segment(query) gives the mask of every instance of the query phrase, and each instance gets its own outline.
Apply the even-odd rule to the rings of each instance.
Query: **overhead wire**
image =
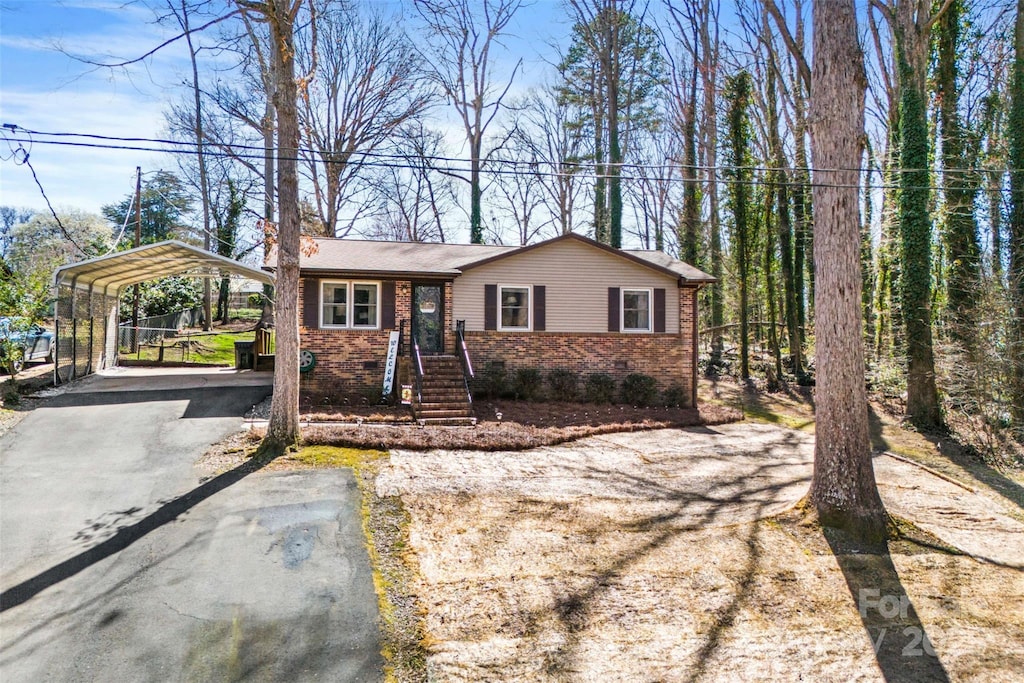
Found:
[[[160,144],[196,148],[196,142],[163,138],[124,137],[72,132],[46,132],[27,129],[17,126],[26,133],[52,137],[75,137],[115,142]],[[758,172],[777,171],[777,167],[750,165],[741,166],[720,164],[715,165],[671,163],[657,164],[622,162],[616,165],[622,169],[666,170],[689,169],[702,171],[747,170]],[[790,170],[814,172],[907,173],[920,172],[955,173],[976,173],[983,169],[971,168],[938,168],[932,169],[889,167],[885,169],[869,166],[865,167],[847,167],[824,168],[808,167],[794,168]],[[555,162],[544,160],[504,159],[490,159],[487,163],[511,166],[566,165],[585,167],[590,165],[574,162]],[[262,158],[265,151],[264,146],[233,143],[228,145],[231,149],[259,152],[256,156],[240,155],[222,152],[222,156],[240,156],[244,158]],[[405,155],[375,151],[355,151],[352,155],[366,158],[403,160],[409,157]],[[423,155],[420,159],[434,162],[457,163],[467,161],[463,158],[434,155]],[[296,153],[316,154],[318,150],[305,147],[298,147]],[[218,143],[202,142],[201,146],[215,149],[222,146]],[[157,148],[140,148],[144,151],[173,151]],[[303,160],[300,156],[293,160]],[[1005,169],[1012,171],[1020,169]]]
[[[9,139],[8,144],[12,151],[8,159],[13,159],[15,164],[19,166],[27,166],[31,173],[33,179],[58,227],[67,241],[71,243],[81,255],[87,255],[86,251],[70,233],[58,216],[46,192],[30,159],[30,151],[33,141],[31,137],[27,139]],[[12,124],[4,124],[2,128],[5,132],[13,129]],[[17,147],[10,147],[10,142],[18,142]],[[24,143],[28,143],[29,147],[25,148]]]
[[[88,142],[57,140],[33,140],[34,144],[101,149],[194,155],[199,153],[194,142],[154,138],[132,138],[68,132],[62,133],[34,131],[6,123],[4,128],[16,128],[30,135],[95,139],[105,142]],[[659,176],[598,173],[595,164],[560,162],[493,159],[486,163],[516,166],[529,166],[530,170],[482,167],[480,172],[493,176],[524,176],[556,178],[585,176],[597,179],[617,178],[626,181],[653,181],[663,183],[694,182],[680,176]],[[431,169],[451,175],[471,173],[471,169],[453,165],[467,160],[440,156],[423,157],[416,163],[408,162],[408,156],[367,151],[353,154],[364,159],[400,160],[404,163],[369,161],[354,162],[365,168],[420,169],[425,161],[450,165],[431,165]],[[664,170],[676,171],[684,168],[715,173],[715,182],[728,185],[760,186],[766,184],[762,179],[742,180],[717,175],[729,171],[770,172],[780,170],[773,167],[716,165],[649,165],[623,163],[615,165],[621,170]],[[804,171],[817,174],[852,173],[866,174],[938,172],[980,173],[985,169],[939,169],[819,168],[810,167],[785,170]],[[204,154],[216,158],[255,160],[265,158],[266,150],[261,146],[232,144],[227,152],[221,146],[203,142]],[[871,185],[872,189],[917,189],[937,191],[945,188],[931,184],[910,186],[882,183]],[[307,161],[303,154],[316,154],[315,149],[296,148],[294,156],[274,155],[278,160]],[[818,180],[811,185],[832,188],[862,188],[860,183],[822,182]],[[772,184],[794,187],[807,185],[802,180],[792,179]],[[567,171],[541,171],[539,165],[575,167]],[[153,145],[179,146],[183,149],[169,149]],[[1007,188],[999,188],[1001,192],[1008,192]]]

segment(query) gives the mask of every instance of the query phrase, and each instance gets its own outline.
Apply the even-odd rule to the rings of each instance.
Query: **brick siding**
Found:
[[[629,374],[641,373],[655,377],[660,391],[678,385],[691,397],[694,386],[694,327],[696,288],[687,287],[680,290],[679,331],[667,334],[649,334],[469,331],[466,335],[468,348],[475,368],[482,370],[488,362],[503,361],[507,370],[536,367],[544,372],[559,368],[577,371],[582,377],[595,372],[607,373],[619,381]],[[304,392],[319,394],[369,393],[379,389],[382,384],[389,330],[315,329],[300,325],[300,346],[317,355],[314,370],[302,374],[301,387]],[[411,315],[412,282],[399,280],[396,284],[396,326]],[[454,322],[452,318],[452,282],[444,285],[445,353],[455,353]]]

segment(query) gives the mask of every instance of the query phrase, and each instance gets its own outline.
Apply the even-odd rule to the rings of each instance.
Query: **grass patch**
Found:
[[[163,362],[170,363],[186,362],[213,365],[233,366],[235,362],[235,341],[253,341],[256,334],[252,331],[245,332],[192,334],[164,339],[163,345]],[[159,363],[161,344],[143,345],[137,354],[121,354],[126,358]]]

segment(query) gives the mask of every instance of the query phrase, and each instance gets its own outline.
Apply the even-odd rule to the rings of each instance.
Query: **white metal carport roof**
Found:
[[[274,277],[271,273],[251,267],[234,260],[176,240],[171,240],[142,246],[125,251],[66,265],[57,270],[54,277],[55,285],[115,294],[122,288],[157,278],[182,275],[195,277],[220,278],[225,272],[246,277],[268,284],[274,284]]]

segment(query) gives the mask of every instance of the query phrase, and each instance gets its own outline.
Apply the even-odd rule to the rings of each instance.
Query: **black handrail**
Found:
[[[411,347],[414,371],[415,371],[417,403],[422,403],[422,390],[423,368],[420,350],[415,328],[411,326],[410,332],[411,342]]]
[[[469,403],[472,404],[472,396],[469,383],[469,379],[475,377],[464,334],[465,330],[465,320],[460,320],[456,322],[456,340],[459,357],[463,370],[463,377],[465,389]]]

